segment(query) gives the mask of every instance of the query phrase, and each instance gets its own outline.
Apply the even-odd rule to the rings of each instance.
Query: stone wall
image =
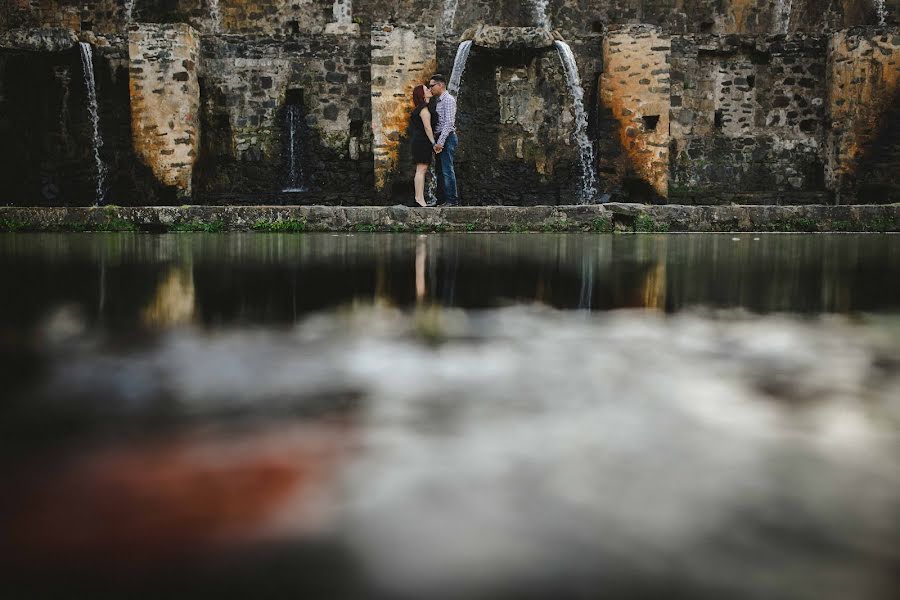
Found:
[[[796,34],[766,38],[731,36],[677,36],[672,39],[671,141],[672,145],[670,195],[699,201],[705,192],[735,189],[746,191],[815,191],[824,189],[823,155],[826,104],[825,69],[827,37]]]
[[[430,27],[413,29],[386,24],[375,24],[371,30],[372,118],[375,192],[385,198],[394,194],[394,182],[403,178],[402,174],[407,174],[406,181],[412,178],[407,145],[407,137],[410,113],[412,109],[412,91],[416,85],[427,83],[429,78],[436,70],[436,43],[435,30]]]
[[[648,26],[634,26],[621,31],[612,31],[604,38],[603,51],[604,70],[600,80],[600,100],[603,112],[601,118],[613,119],[618,123],[607,130],[617,129],[619,152],[609,150],[615,147],[614,142],[603,146],[597,160],[603,176],[603,187],[608,190],[635,177],[649,184],[659,196],[666,197],[668,193],[669,147],[670,79],[669,56],[671,48],[669,37]]]
[[[199,136],[197,131],[200,103],[200,93],[197,74],[200,35],[186,24],[164,25],[145,25],[132,27],[129,33],[130,83],[132,136],[135,152],[144,163],[150,166],[156,178],[164,185],[176,188],[178,195],[190,198],[194,162],[197,156]]]
[[[827,178],[829,186],[844,201],[888,202],[900,200],[900,34],[878,31],[874,35],[859,31],[840,31],[831,39],[829,49],[828,77],[830,125],[827,147]]]
[[[232,201],[243,195],[281,191],[288,174],[288,104],[297,103],[303,115],[296,134],[300,136],[307,187],[322,192],[321,201],[337,201],[348,196],[362,200],[369,199],[373,179],[369,45],[367,39],[335,35],[247,36],[210,36],[203,40],[201,85],[206,132],[202,144],[201,193],[209,202]]]
[[[626,200],[718,204],[742,194],[741,201],[788,202],[830,199],[882,202],[898,198],[900,118],[897,108],[897,0],[885,0],[882,15],[871,0],[550,0],[543,15],[537,2],[517,0],[269,0],[8,0],[0,11],[0,132],[7,141],[0,152],[0,183],[10,196],[0,201],[22,204],[82,204],[92,202],[95,173],[78,41],[93,47],[108,202],[153,204],[192,201],[211,203],[389,203],[409,197],[412,173],[406,138],[411,87],[436,70],[449,75],[460,39],[478,37],[460,92],[458,173],[462,201],[472,204],[570,203],[576,199],[582,170],[573,138],[572,99],[550,37],[565,40],[573,49],[582,84],[599,190]],[[193,31],[186,47],[161,32]],[[168,64],[170,53],[191,52]],[[195,71],[177,68],[193,60]],[[546,19],[550,30],[533,28]],[[138,42],[129,48],[128,29]]]

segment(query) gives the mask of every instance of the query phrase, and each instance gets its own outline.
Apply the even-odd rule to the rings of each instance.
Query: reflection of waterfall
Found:
[[[458,94],[462,76],[472,47],[472,40],[461,42],[458,48],[454,62],[453,68],[447,90],[455,96]]]
[[[444,3],[442,17],[442,32],[446,34],[452,31],[454,24],[455,16],[458,6],[458,0],[443,0]]]
[[[595,194],[594,156],[592,144],[587,134],[588,125],[583,100],[584,94],[574,56],[571,49],[565,42],[558,41],[554,43],[564,67],[568,86],[573,99],[573,107],[575,115],[575,130],[573,135],[579,147],[581,164],[583,172],[580,202],[589,202]]]
[[[878,26],[884,26],[886,17],[884,0],[873,0],[873,4],[878,20]]]
[[[124,4],[124,8],[125,22],[127,23],[131,23],[133,18],[133,12],[134,4],[135,0],[125,0]]]
[[[288,132],[288,177],[286,187],[282,190],[285,192],[303,192],[307,190],[303,185],[303,177],[302,166],[300,163],[301,155],[299,145],[301,141],[297,131],[301,121],[300,106],[295,104],[287,105],[286,116],[286,125]]]
[[[548,5],[548,0],[532,0],[533,4],[534,18],[536,26],[542,28],[549,29],[550,25],[549,18],[547,13]]]
[[[92,146],[96,170],[96,185],[95,204],[101,203],[103,199],[104,177],[104,167],[100,155],[102,144],[99,127],[99,114],[92,58],[92,49],[89,43],[81,42],[79,45],[83,70],[84,80],[87,92],[88,110],[92,128]]]
[[[779,34],[787,34],[789,27],[792,8],[792,0],[775,0],[774,21],[773,25],[774,33]]]
[[[586,251],[582,257],[581,280],[581,288],[579,298],[578,309],[590,311],[592,307],[593,292],[594,284],[594,262],[593,257],[590,252]]]
[[[219,4],[219,0],[208,0],[209,17],[211,18],[213,32],[217,33],[220,31],[221,23],[221,16]]]

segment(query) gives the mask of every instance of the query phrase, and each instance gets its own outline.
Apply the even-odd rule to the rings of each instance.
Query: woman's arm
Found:
[[[423,108],[420,114],[420,118],[422,119],[426,134],[433,147],[435,144],[435,140],[431,124],[431,116],[428,108]]]

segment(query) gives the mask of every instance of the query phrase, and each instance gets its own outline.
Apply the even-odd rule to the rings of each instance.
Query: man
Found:
[[[454,167],[454,157],[458,142],[455,125],[457,102],[455,98],[447,92],[446,81],[443,75],[434,74],[428,84],[435,99],[438,121],[435,133],[437,138],[434,148],[437,160],[438,184],[437,197],[443,200],[442,206],[457,206],[459,202],[457,192],[457,185]]]

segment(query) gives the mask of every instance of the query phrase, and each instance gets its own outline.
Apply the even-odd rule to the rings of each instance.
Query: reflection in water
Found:
[[[758,598],[895,600],[900,594],[900,291],[900,235],[276,235],[0,234],[0,382],[0,577],[14,584],[12,596],[117,597],[254,598],[277,581],[278,597],[379,598]]]
[[[193,295],[193,316],[207,326],[235,323],[292,323],[309,312],[376,298],[390,306],[410,307],[423,302],[465,308],[487,308],[538,301],[559,308],[601,310],[651,306],[670,312],[698,306],[744,308],[759,312],[842,312],[895,310],[900,303],[900,237],[887,235],[768,235],[752,236],[712,235],[429,235],[211,235],[17,235],[0,235],[0,267],[13,294],[0,295],[0,327],[31,328],[51,307],[74,304],[81,308],[89,321],[118,331],[144,324],[144,311],[164,293],[185,312],[178,318],[188,319],[188,297]],[[174,269],[190,274],[190,281],[170,275]]]
[[[143,311],[142,320],[146,325],[152,328],[170,327],[176,325],[190,324],[193,320],[195,312],[195,295],[192,271],[188,268],[174,267],[161,282],[152,303]]]

